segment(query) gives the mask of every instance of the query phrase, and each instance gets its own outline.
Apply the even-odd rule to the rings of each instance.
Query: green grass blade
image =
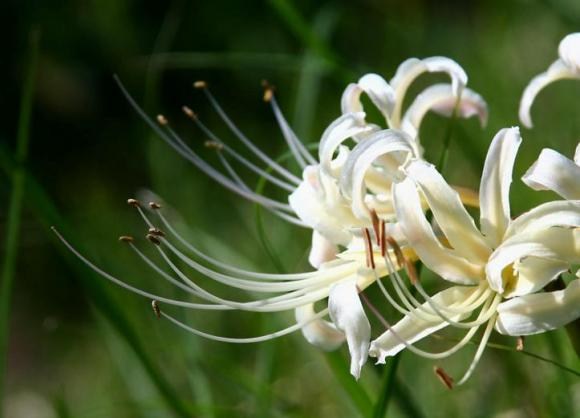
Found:
[[[381,389],[379,393],[379,397],[375,405],[372,417],[375,418],[381,418],[385,417],[388,409],[389,402],[394,391],[394,387],[396,384],[396,374],[399,362],[400,362],[401,354],[397,354],[390,362],[389,366],[385,368],[383,382]]]
[[[5,235],[5,249],[2,268],[0,290],[0,417],[3,413],[3,394],[9,335],[9,325],[12,290],[18,254],[18,246],[22,205],[25,189],[25,174],[23,166],[27,158],[30,139],[30,122],[32,110],[40,37],[39,29],[33,29],[30,34],[28,62],[21,97],[15,157],[18,166],[10,173],[12,182],[12,192],[8,209],[7,224]]]

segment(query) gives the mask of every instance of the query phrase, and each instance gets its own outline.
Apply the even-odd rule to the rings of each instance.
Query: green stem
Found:
[[[386,416],[389,403],[394,390],[397,369],[401,357],[401,353],[398,353],[390,362],[390,367],[386,368],[382,387],[372,415],[373,418],[381,418]]]
[[[12,192],[9,205],[7,219],[7,227],[5,235],[5,251],[1,275],[0,292],[0,417],[3,412],[2,402],[4,398],[3,394],[5,373],[7,358],[11,298],[18,253],[18,247],[22,205],[25,188],[25,172],[23,166],[27,158],[30,138],[30,121],[31,117],[38,56],[40,33],[38,29],[33,29],[30,34],[28,62],[21,97],[17,136],[15,159],[18,166],[12,173]]]

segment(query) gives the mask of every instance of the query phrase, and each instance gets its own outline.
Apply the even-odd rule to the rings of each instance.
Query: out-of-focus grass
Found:
[[[284,145],[261,98],[260,80],[265,78],[277,86],[278,101],[306,142],[316,141],[327,124],[339,113],[339,97],[346,83],[371,70],[390,78],[400,61],[410,56],[446,55],[460,62],[470,76],[469,86],[483,95],[490,105],[490,125],[482,131],[474,120],[459,120],[454,127],[445,174],[452,182],[476,188],[488,144],[498,128],[515,125],[519,95],[529,79],[555,59],[558,40],[578,23],[575,2],[561,0],[470,3],[414,1],[408,2],[317,3],[274,1],[263,4],[203,2],[195,5],[125,2],[81,2],[70,0],[57,7],[39,9],[8,5],[6,20],[14,35],[9,45],[22,45],[31,19],[42,23],[44,31],[33,132],[35,137],[27,173],[27,206],[22,223],[21,256],[16,275],[6,393],[7,404],[13,412],[24,395],[47,400],[52,416],[175,417],[175,402],[198,417],[245,416],[336,417],[371,416],[381,396],[386,368],[367,364],[358,383],[349,376],[346,348],[327,355],[308,345],[299,334],[261,345],[235,346],[201,340],[154,319],[147,302],[98,279],[61,254],[47,226],[57,224],[97,263],[141,287],[176,297],[184,296],[156,281],[149,271],[115,243],[117,235],[132,233],[139,239],[144,228],[123,201],[141,187],[151,187],[180,212],[191,229],[188,238],[223,261],[267,272],[276,269],[263,251],[252,206],[219,189],[150,134],[144,123],[134,116],[110,79],[117,72],[152,114],[163,112],[198,150],[205,139],[177,116],[182,103],[191,105],[210,126],[226,138],[228,133],[204,100],[189,89],[192,80],[207,79],[231,115],[257,143],[273,156],[284,154]],[[408,353],[401,357],[387,412],[392,417],[500,416],[578,416],[578,377],[520,353],[493,349],[495,344],[510,348],[514,341],[497,335],[472,379],[463,387],[448,393],[433,377],[432,363]],[[564,82],[543,92],[533,110],[536,129],[522,131],[524,140],[516,168],[511,205],[517,214],[553,195],[531,192],[517,180],[543,147],[552,147],[570,155],[580,134],[577,112],[578,83]],[[179,312],[180,319],[223,335],[260,335],[292,321],[292,315],[263,316]],[[262,225],[276,254],[282,255],[285,269],[304,270],[309,233],[282,224],[264,212]],[[525,349],[577,370],[579,362],[563,330],[527,339]],[[429,159],[436,161],[441,152],[448,121],[430,114],[420,135]],[[9,64],[9,81],[0,100],[7,121],[17,118],[16,102],[23,79],[19,66]],[[443,364],[450,373],[461,374],[475,350],[468,347]],[[24,61],[13,49],[6,51],[8,64]],[[447,344],[434,338],[423,343],[434,350]],[[13,124],[3,123],[0,137],[12,138],[5,129]],[[0,225],[5,232],[5,210],[0,206]],[[165,398],[159,393],[156,373],[163,382]],[[425,76],[424,83],[442,79]],[[0,199],[8,188],[1,184]],[[386,306],[384,315],[395,318]]]

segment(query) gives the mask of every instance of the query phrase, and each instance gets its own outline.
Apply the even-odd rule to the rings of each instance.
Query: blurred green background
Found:
[[[262,344],[232,345],[202,340],[153,317],[148,301],[98,278],[69,255],[48,228],[54,224],[98,265],[138,286],[178,298],[179,292],[163,284],[116,239],[121,234],[143,235],[145,230],[137,214],[124,202],[142,188],[152,189],[181,214],[189,229],[188,238],[218,258],[235,265],[265,271],[305,271],[310,234],[263,213],[262,224],[256,222],[256,208],[211,181],[155,137],[122,96],[112,78],[115,73],[152,116],[162,111],[195,149],[215,163],[215,156],[203,147],[204,136],[181,114],[180,107],[188,103],[213,130],[227,137],[227,129],[191,82],[206,79],[234,121],[267,153],[275,158],[287,152],[268,105],[263,103],[260,82],[265,78],[275,85],[280,105],[303,142],[314,143],[340,111],[339,98],[347,83],[372,70],[390,79],[400,62],[409,57],[447,56],[458,61],[469,74],[469,86],[484,96],[490,106],[490,124],[482,131],[475,120],[459,121],[454,128],[446,174],[453,183],[476,188],[487,146],[497,129],[518,124],[517,105],[525,84],[555,59],[560,38],[580,28],[580,3],[574,0],[460,1],[417,0],[340,2],[242,1],[167,2],[102,0],[34,1],[3,1],[4,52],[0,101],[0,247],[5,273],[14,262],[14,287],[2,295],[4,311],[9,311],[9,338],[1,408],[6,418],[101,417],[333,417],[382,416],[381,398],[388,402],[388,417],[580,417],[580,383],[578,377],[551,364],[517,352],[488,348],[478,369],[467,385],[449,392],[435,379],[432,362],[404,352],[391,385],[389,367],[367,364],[358,385],[348,374],[348,350],[327,354],[307,344],[299,333]],[[518,179],[545,146],[571,155],[580,136],[579,82],[561,82],[542,93],[533,110],[536,129],[522,131],[524,141],[517,163],[511,202],[516,214],[555,196],[529,192]],[[293,322],[293,313],[273,315],[172,311],[188,323],[222,336],[256,336]],[[564,330],[526,339],[526,349],[579,371],[580,365]],[[449,121],[430,114],[420,134],[429,159],[437,160]],[[40,34],[29,123],[26,119],[26,83],[34,34]],[[454,375],[463,373],[475,349],[468,347],[441,365]],[[17,137],[26,138],[26,126],[31,130],[28,157],[18,156]],[[24,190],[22,210],[9,204],[15,189]],[[444,76],[423,76],[412,93]],[[495,343],[514,348],[515,340],[494,336]],[[270,256],[258,231],[261,224],[271,244]]]

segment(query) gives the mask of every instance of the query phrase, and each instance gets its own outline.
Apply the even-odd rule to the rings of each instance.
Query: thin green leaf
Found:
[[[30,139],[30,126],[39,49],[40,33],[39,29],[33,29],[30,33],[28,62],[22,90],[18,125],[15,157],[18,167],[10,173],[12,184],[12,192],[8,209],[7,224],[5,235],[5,249],[1,276],[0,293],[0,417],[3,413],[2,402],[4,398],[3,393],[9,334],[9,329],[11,298],[18,253],[18,246],[22,206],[25,190],[25,174],[23,166],[27,158]]]

